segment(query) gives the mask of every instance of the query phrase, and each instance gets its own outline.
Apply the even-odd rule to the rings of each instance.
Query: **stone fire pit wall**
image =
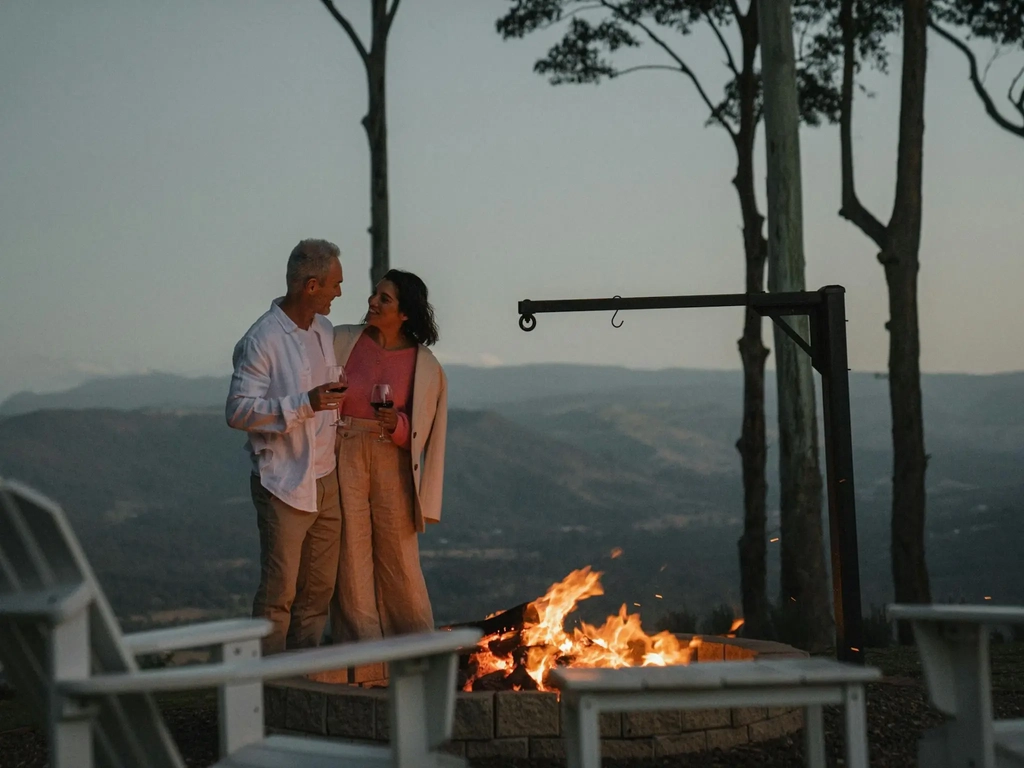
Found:
[[[794,732],[802,728],[802,712],[798,709],[753,707],[747,708],[610,713],[601,715],[602,754],[609,758],[638,759],[732,747],[740,744],[769,740]],[[457,697],[453,735],[448,751],[470,758],[513,757],[551,759],[565,758],[557,693],[500,691],[496,692],[460,692]],[[368,688],[303,679],[293,679],[265,686],[266,724],[275,732],[319,735],[355,741],[378,742],[389,740],[387,688]],[[806,653],[778,643],[716,637],[705,639],[699,650],[697,663],[709,661],[736,661],[805,657]]]

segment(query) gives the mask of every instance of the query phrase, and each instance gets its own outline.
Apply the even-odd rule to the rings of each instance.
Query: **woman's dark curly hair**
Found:
[[[390,281],[396,288],[400,312],[407,316],[407,320],[403,323],[402,332],[417,343],[430,346],[438,342],[439,336],[433,308],[428,300],[428,291],[426,285],[417,275],[403,270],[391,269],[381,279]]]

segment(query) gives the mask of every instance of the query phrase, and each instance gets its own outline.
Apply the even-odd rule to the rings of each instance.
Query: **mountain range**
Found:
[[[595,366],[541,365],[486,369],[449,366],[451,416],[446,466],[444,520],[421,538],[422,558],[438,621],[470,620],[533,598],[571,570],[589,564],[603,571],[606,595],[582,606],[584,618],[603,616],[625,603],[652,622],[664,613],[738,603],[736,545],[743,513],[735,440],[739,429],[741,378],[737,372],[681,370],[641,371]],[[62,393],[14,395],[0,406],[0,474],[33,484],[63,504],[120,616],[131,625],[145,626],[187,616],[244,614],[255,584],[258,544],[248,489],[244,435],[225,427],[222,411],[227,379],[153,375],[91,381]],[[929,453],[929,560],[935,598],[1024,602],[1024,583],[1017,545],[1024,530],[1020,469],[1024,454],[1023,373],[994,376],[925,375],[923,383]],[[889,600],[888,534],[890,456],[887,382],[874,374],[851,375],[861,569],[866,604]],[[777,583],[777,545],[770,545],[771,584]],[[768,525],[777,534],[776,508]],[[768,507],[777,508],[776,490]]]

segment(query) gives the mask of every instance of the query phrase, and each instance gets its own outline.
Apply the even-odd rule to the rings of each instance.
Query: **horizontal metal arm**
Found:
[[[518,303],[519,323],[522,330],[531,331],[536,325],[536,315],[540,313],[636,310],[746,306],[763,315],[774,317],[785,315],[806,315],[824,302],[823,290],[810,292],[754,293],[648,297],[624,297],[581,299],[539,300],[522,300]]]

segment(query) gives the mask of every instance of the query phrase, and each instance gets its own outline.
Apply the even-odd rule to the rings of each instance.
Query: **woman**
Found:
[[[368,639],[434,629],[433,616],[419,559],[418,534],[424,531],[426,523],[440,520],[447,413],[447,384],[444,371],[427,347],[438,341],[438,332],[424,282],[414,274],[390,269],[369,299],[364,325],[335,326],[334,345],[338,363],[345,366],[349,386],[342,410],[351,425],[338,428],[338,471],[342,512],[342,540],[337,583],[331,611],[331,632],[334,642]],[[392,387],[393,406],[374,413],[370,398],[373,385],[384,383]],[[377,437],[383,432],[387,439],[382,443]]]

